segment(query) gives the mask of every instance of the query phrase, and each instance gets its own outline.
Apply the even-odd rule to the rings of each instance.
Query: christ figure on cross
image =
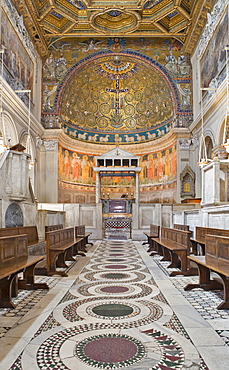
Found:
[[[114,107],[116,116],[117,115],[119,115],[120,103],[120,98],[119,94],[121,93],[125,93],[129,91],[128,89],[120,89],[119,84],[119,77],[117,74],[116,79],[116,88],[114,89],[108,89],[107,87],[106,91],[109,92],[117,94],[115,96],[115,105]]]

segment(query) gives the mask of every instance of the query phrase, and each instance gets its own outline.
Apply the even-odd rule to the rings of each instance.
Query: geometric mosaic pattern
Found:
[[[152,288],[147,285],[139,284],[139,283],[132,286],[128,284],[126,287],[125,284],[117,286],[117,284],[101,284],[101,285],[97,282],[98,283],[94,283],[86,284],[81,286],[77,289],[77,293],[79,293],[82,295],[86,296],[90,296],[93,294],[89,292],[89,288],[96,287],[95,291],[98,293],[104,294],[104,292],[107,294],[116,294],[124,292],[134,293],[135,291],[135,294],[131,295],[132,298],[144,297],[145,296],[152,293]],[[136,287],[140,287],[140,292],[136,293]],[[107,287],[107,291],[101,289],[105,289]],[[111,288],[111,287],[113,287],[113,292]],[[118,288],[118,286],[120,291],[119,293]]]
[[[40,327],[35,333],[33,338],[9,370],[31,370],[35,369],[46,370],[58,369],[65,370],[117,369],[126,367],[130,370],[165,370],[186,369],[185,361],[190,355],[190,350],[194,353],[195,363],[189,363],[189,367],[197,370],[208,370],[195,348],[190,341],[189,336],[165,299],[145,265],[133,242],[108,241],[101,242],[87,264],[81,272],[79,277],[75,277],[72,284],[62,296]],[[222,331],[219,335],[227,337],[227,333]],[[187,341],[186,346],[182,347],[183,341]]]

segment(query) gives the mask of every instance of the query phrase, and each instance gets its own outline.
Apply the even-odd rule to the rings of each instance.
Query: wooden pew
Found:
[[[28,256],[28,235],[20,235],[18,236],[12,236],[0,237],[0,307],[15,308],[15,306],[12,301],[12,297],[16,297],[19,289],[31,290],[36,289],[48,289],[47,283],[35,283],[34,278],[34,271],[36,264],[44,259],[44,256]],[[23,279],[18,279],[18,273],[23,272]]]
[[[22,226],[18,227],[14,227],[4,228],[0,228],[0,237],[11,236],[21,235],[26,234],[28,235],[28,246],[30,246],[39,243],[37,228],[36,226]]]
[[[146,236],[147,237],[147,241],[142,243],[143,245],[148,244],[150,248],[149,248],[148,252],[149,252],[151,247],[152,250],[153,245],[152,247],[152,242],[151,238],[154,237],[159,237],[160,230],[160,226],[152,224],[150,224],[150,229],[149,233],[147,232],[143,232]]]
[[[205,246],[206,252],[205,256],[189,256],[189,260],[197,264],[199,272],[199,284],[189,284],[184,288],[186,292],[195,288],[201,288],[205,290],[218,290],[223,288],[224,292],[224,301],[216,309],[229,309],[229,237],[224,236],[212,235],[205,235]],[[210,271],[217,273],[221,279],[220,283],[218,280],[210,278]]]
[[[58,274],[62,276],[68,276],[65,271],[59,271],[55,269],[58,267],[67,268],[66,261],[74,261],[76,260],[72,257],[78,253],[78,246],[82,242],[82,238],[75,239],[74,234],[74,227],[70,228],[66,228],[47,232],[46,247],[46,258],[45,262],[40,263],[37,267],[35,273],[39,275],[51,275]]]
[[[85,251],[86,253],[86,245],[88,244],[92,245],[94,244],[90,242],[89,243],[88,238],[91,234],[92,233],[86,233],[85,226],[86,225],[77,225],[79,226],[75,226],[75,238],[81,238],[83,242],[79,243],[79,251],[84,253]]]
[[[188,231],[189,231],[189,225],[178,224],[174,224],[174,228],[179,230]]]
[[[197,269],[193,269],[190,265],[190,261],[187,257],[189,256],[190,252],[190,232],[176,229],[173,229],[165,227],[161,227],[161,233],[160,237],[156,238],[151,238],[154,243],[154,246],[157,253],[163,256],[162,260],[167,261],[172,261],[168,267],[169,268],[180,268],[180,271],[173,271],[169,276],[184,275],[188,276],[193,275],[197,273]]]
[[[63,224],[58,224],[56,225],[51,225],[45,226],[45,241],[46,239],[46,233],[50,231],[54,231],[56,230],[63,229]]]
[[[229,237],[229,230],[223,229],[214,228],[198,227],[197,225],[196,229],[195,238],[196,239],[192,238],[190,240],[193,253],[193,254],[197,255],[198,253],[198,244],[201,248],[201,254],[204,255],[205,253],[205,238],[207,234],[212,235],[224,236]]]

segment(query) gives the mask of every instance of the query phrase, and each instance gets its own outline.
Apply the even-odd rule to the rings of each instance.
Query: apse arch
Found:
[[[175,83],[165,67],[152,58],[138,52],[127,50],[117,53],[108,50],[96,52],[80,60],[70,68],[59,86],[55,100],[55,107],[65,132],[70,136],[79,140],[84,140],[95,143],[106,144],[117,142],[121,144],[131,144],[154,140],[169,132],[177,115],[182,111],[178,91]],[[74,96],[77,92],[72,81],[81,74],[85,73],[82,79],[92,80],[88,76],[90,68],[94,74],[93,78],[98,80],[93,92],[92,84],[79,82],[77,86],[81,91],[82,96],[78,95],[76,100]],[[130,77],[135,77],[140,86],[144,78],[139,78],[143,72],[147,71],[145,79],[146,88],[137,86],[135,91]],[[98,90],[106,77],[108,85],[103,92]],[[116,98],[110,98],[109,93],[116,93]],[[157,81],[157,83],[150,85],[150,81]],[[158,95],[153,94],[158,88]],[[117,104],[117,96],[119,92],[119,100]],[[112,87],[112,82],[117,84]],[[163,95],[163,90],[168,93]],[[103,77],[99,81],[99,75]],[[70,90],[71,94],[65,94]],[[155,95],[157,99],[157,105]]]

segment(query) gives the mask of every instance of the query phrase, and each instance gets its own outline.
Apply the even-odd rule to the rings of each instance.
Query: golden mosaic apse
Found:
[[[139,130],[147,130],[151,128],[159,127],[165,123],[172,120],[174,111],[171,93],[171,88],[165,76],[156,67],[154,68],[143,60],[133,56],[115,55],[97,58],[78,68],[75,68],[68,78],[63,86],[61,97],[60,111],[61,119],[69,126],[86,130],[110,132],[110,131],[125,132]]]

